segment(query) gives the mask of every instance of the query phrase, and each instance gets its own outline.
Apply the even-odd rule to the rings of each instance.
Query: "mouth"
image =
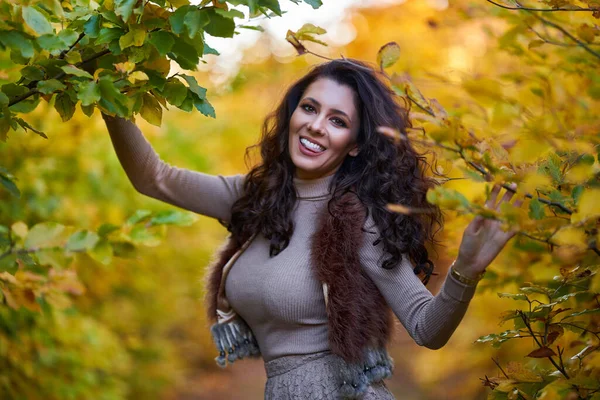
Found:
[[[310,151],[310,152],[315,154],[319,154],[325,151],[326,149],[325,147],[313,141],[312,141],[305,137],[300,137],[299,140],[302,149],[304,149]]]

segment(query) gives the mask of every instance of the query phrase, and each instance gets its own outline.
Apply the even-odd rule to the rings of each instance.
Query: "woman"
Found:
[[[377,132],[379,126],[391,127],[404,134],[408,124],[406,111],[394,102],[394,95],[368,64],[345,59],[319,65],[290,87],[276,111],[265,120],[260,148],[263,161],[245,176],[213,176],[172,167],[162,162],[134,124],[124,120],[104,116],[117,154],[134,187],[143,194],[222,221],[232,235],[214,266],[210,277],[208,303],[211,316],[220,322],[213,328],[221,365],[245,356],[262,354],[268,378],[265,393],[267,399],[320,399],[339,398],[394,399],[382,380],[390,375],[393,365],[385,349],[392,329],[391,311],[417,343],[434,349],[444,346],[461,320],[482,273],[515,232],[502,232],[498,222],[476,217],[465,231],[458,255],[439,293],[433,297],[417,275],[427,281],[433,269],[424,244],[433,241],[433,230],[442,223],[440,209],[426,202],[426,193],[434,182],[424,174],[426,162],[405,139],[395,143]],[[386,209],[388,203],[397,203],[427,211],[416,215],[393,214]],[[496,205],[500,187],[495,185],[486,206],[496,208],[515,194],[508,191]]]

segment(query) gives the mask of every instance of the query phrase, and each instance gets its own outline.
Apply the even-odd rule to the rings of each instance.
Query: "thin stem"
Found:
[[[85,35],[85,33],[83,32],[81,32],[78,38],[67,50],[63,50],[59,56],[59,59],[64,59],[64,58],[79,42]]]
[[[9,102],[8,107],[18,103],[38,93],[37,87],[16,98]],[[105,55],[111,52],[110,50],[106,49],[95,54],[89,58],[80,62],[75,65],[80,66],[88,62],[92,61]],[[66,72],[61,72],[51,79],[56,79],[58,80],[66,76]],[[38,81],[33,81],[37,84]]]
[[[523,312],[519,310],[518,312],[525,325],[534,339],[537,345],[541,348],[546,346],[542,345],[538,339],[535,335],[529,323],[528,319]],[[556,362],[551,356],[546,357],[550,360],[550,361],[561,374],[567,379],[569,379],[569,377],[565,369],[560,367]]]
[[[565,29],[559,25],[540,16],[534,13],[530,13],[532,15],[543,23],[556,29],[563,33],[563,34],[576,43],[586,51],[595,57],[600,59],[600,54],[592,49],[586,44],[577,38]]]
[[[488,2],[501,8],[511,10],[537,11],[544,12],[549,12],[572,11],[599,11],[600,9],[596,8],[576,8],[572,9],[562,8],[549,8],[544,9],[540,8],[532,8],[520,6],[516,7],[507,6],[496,2],[492,0],[485,0]]]
[[[496,359],[492,358],[492,360],[500,370],[507,379],[511,379],[510,378],[503,369],[500,365],[498,361]]]

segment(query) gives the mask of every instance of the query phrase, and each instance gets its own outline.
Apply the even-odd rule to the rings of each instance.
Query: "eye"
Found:
[[[347,124],[342,119],[335,117],[330,120],[334,123],[334,124],[340,127],[347,127]]]
[[[315,111],[314,107],[312,105],[308,104],[305,104],[301,105],[301,107],[302,109],[308,112],[312,112]]]

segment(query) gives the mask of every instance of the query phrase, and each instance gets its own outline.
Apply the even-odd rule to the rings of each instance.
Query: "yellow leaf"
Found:
[[[133,28],[119,39],[119,45],[122,50],[131,46],[143,46],[146,36],[146,31],[142,29],[137,28]]]
[[[380,48],[377,54],[377,64],[382,68],[387,68],[393,65],[397,62],[400,57],[400,49],[399,45],[395,42],[389,42]]]
[[[152,96],[147,93],[143,95],[143,104],[140,110],[140,115],[148,122],[153,125],[157,126],[161,126],[162,113],[162,109],[159,102]]]
[[[577,36],[588,43],[592,43],[595,39],[596,33],[595,29],[587,24],[584,23],[577,28]]]
[[[572,226],[568,226],[558,231],[553,237],[552,240],[559,245],[563,245],[572,246],[582,249],[587,248],[587,240],[585,232],[581,229]]]
[[[565,180],[570,183],[579,183],[586,182],[593,177],[595,170],[594,165],[579,164],[570,169],[565,175]]]
[[[518,184],[517,189],[518,193],[524,194],[529,193],[535,193],[535,190],[547,187],[552,185],[552,182],[549,176],[537,173],[528,173],[524,178],[521,183]]]
[[[18,237],[22,239],[23,239],[27,236],[28,232],[28,228],[26,224],[22,221],[18,221],[18,222],[13,223],[11,227],[12,232]]]
[[[142,81],[150,79],[149,78],[144,72],[140,71],[135,71],[129,75],[127,79],[133,84],[134,84],[138,81]]]
[[[506,367],[506,372],[509,377],[517,381],[522,382],[542,382],[543,378],[537,374],[530,370],[524,367],[521,363],[517,362],[509,362]]]
[[[485,103],[491,101],[495,103],[503,98],[503,89],[499,82],[495,80],[491,79],[478,79],[474,80],[469,80],[464,82],[463,87],[472,97],[481,102]]]
[[[394,212],[402,214],[410,214],[411,212],[411,208],[400,204],[388,204],[387,207],[388,210]]]
[[[126,62],[114,64],[116,70],[121,73],[128,73],[132,72],[135,67],[135,63],[127,61]]]
[[[539,140],[525,139],[520,139],[515,146],[510,149],[510,161],[515,164],[530,163],[534,163],[552,149],[548,144]]]
[[[600,216],[600,189],[586,189],[582,194],[579,200],[577,211],[571,215],[571,222],[576,223],[589,218]]]

